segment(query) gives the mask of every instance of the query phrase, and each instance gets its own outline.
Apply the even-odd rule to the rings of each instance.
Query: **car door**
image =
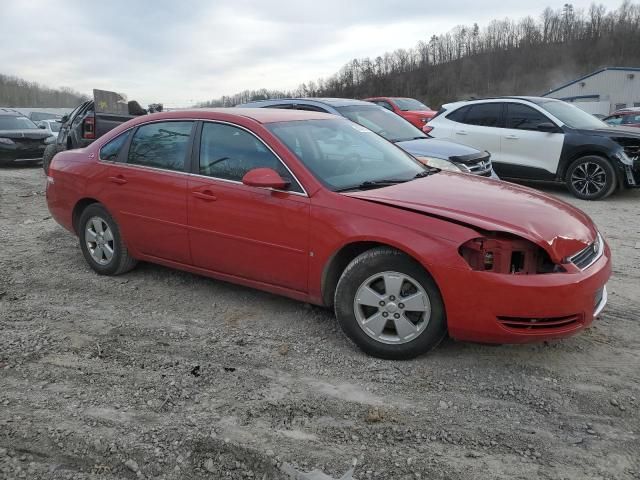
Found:
[[[189,238],[194,264],[203,269],[302,292],[307,290],[308,249],[309,199],[304,190],[284,164],[262,140],[245,128],[227,123],[203,122],[194,155],[194,173],[188,182]],[[250,170],[261,167],[272,168],[291,184],[286,190],[261,189],[244,185],[241,178]]]
[[[564,132],[549,118],[542,112],[528,105],[512,102],[506,102],[505,127],[501,131],[501,151],[499,155],[493,158],[494,168],[499,175],[517,178],[521,177],[545,180],[551,180],[555,178],[564,142]],[[537,126],[544,124],[558,127],[556,132],[540,131]]]
[[[502,103],[492,102],[494,103],[481,103],[469,105],[466,111],[464,117],[457,120],[452,127],[451,138],[455,142],[471,146],[480,150],[485,150],[490,152],[494,161],[499,158],[501,145]]]
[[[187,204],[186,199],[187,177],[187,160],[190,155],[195,121],[163,121],[143,125],[118,137],[100,149],[101,161],[107,162],[108,167],[104,173],[100,198],[115,218],[128,245],[140,254],[184,264],[191,263],[187,225]],[[124,151],[114,154],[116,140],[125,143]]]

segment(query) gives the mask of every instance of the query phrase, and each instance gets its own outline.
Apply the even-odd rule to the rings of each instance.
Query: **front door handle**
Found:
[[[467,135],[467,132],[463,130],[460,130],[455,132],[457,133],[455,134],[460,135]]]
[[[192,195],[197,198],[206,201],[213,201],[217,200],[217,198],[212,192],[208,190],[203,190],[205,191],[198,191],[192,192]]]
[[[114,176],[108,177],[108,180],[113,183],[115,183],[119,185],[123,185],[129,182],[121,175],[116,175],[118,176]]]
[[[516,135],[506,135],[505,137],[506,139],[515,140],[519,139],[520,137]]]

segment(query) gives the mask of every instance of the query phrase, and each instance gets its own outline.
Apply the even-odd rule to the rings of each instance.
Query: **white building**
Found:
[[[594,72],[552,90],[544,95],[549,97],[563,100],[574,104],[589,113],[607,115],[618,109],[628,107],[640,107],[640,68],[608,67]]]

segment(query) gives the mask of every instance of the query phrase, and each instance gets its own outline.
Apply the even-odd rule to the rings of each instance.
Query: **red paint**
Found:
[[[364,99],[365,101],[374,102],[380,101],[385,102],[391,106],[393,112],[404,118],[418,128],[422,129],[426,123],[434,117],[437,113],[437,111],[431,110],[401,110],[395,101],[395,97],[373,97]]]
[[[249,109],[223,109],[167,112],[146,116],[127,122],[84,149],[62,152],[52,162],[46,196],[52,216],[61,224],[73,232],[72,213],[78,203],[90,199],[101,202],[115,218],[131,254],[137,258],[319,304],[323,303],[323,280],[328,263],[343,246],[356,242],[375,242],[398,248],[420,262],[434,277],[445,303],[449,332],[453,338],[486,342],[517,343],[567,336],[581,330],[593,322],[594,296],[611,275],[611,263],[609,247],[596,263],[582,272],[569,263],[564,273],[516,275],[473,270],[458,251],[463,244],[492,232],[504,232],[517,235],[543,248],[557,264],[595,240],[597,230],[587,215],[563,202],[529,188],[467,175],[444,172],[396,186],[345,194],[332,192],[319,183],[296,157],[264,127],[264,123],[334,117],[325,114],[291,110]],[[100,147],[123,131],[143,122],[170,119],[222,120],[244,127],[262,138],[288,166],[306,190],[306,196],[195,175],[97,161]],[[520,318],[542,318],[550,327],[533,330],[508,328]]]

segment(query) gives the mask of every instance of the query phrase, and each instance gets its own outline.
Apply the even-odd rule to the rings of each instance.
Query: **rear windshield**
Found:
[[[394,101],[400,110],[405,111],[411,111],[430,110],[430,108],[417,100],[409,98],[395,98]]]
[[[337,110],[345,117],[354,122],[359,124],[376,133],[388,140],[393,142],[404,141],[427,137],[424,133],[396,114],[376,105],[359,105],[355,106],[336,107]]]
[[[30,119],[35,122],[43,120],[54,119],[61,118],[61,115],[51,113],[41,112],[32,112],[30,115]]]
[[[16,116],[0,116],[0,130],[14,130],[35,129],[39,128],[33,122],[26,117]]]

